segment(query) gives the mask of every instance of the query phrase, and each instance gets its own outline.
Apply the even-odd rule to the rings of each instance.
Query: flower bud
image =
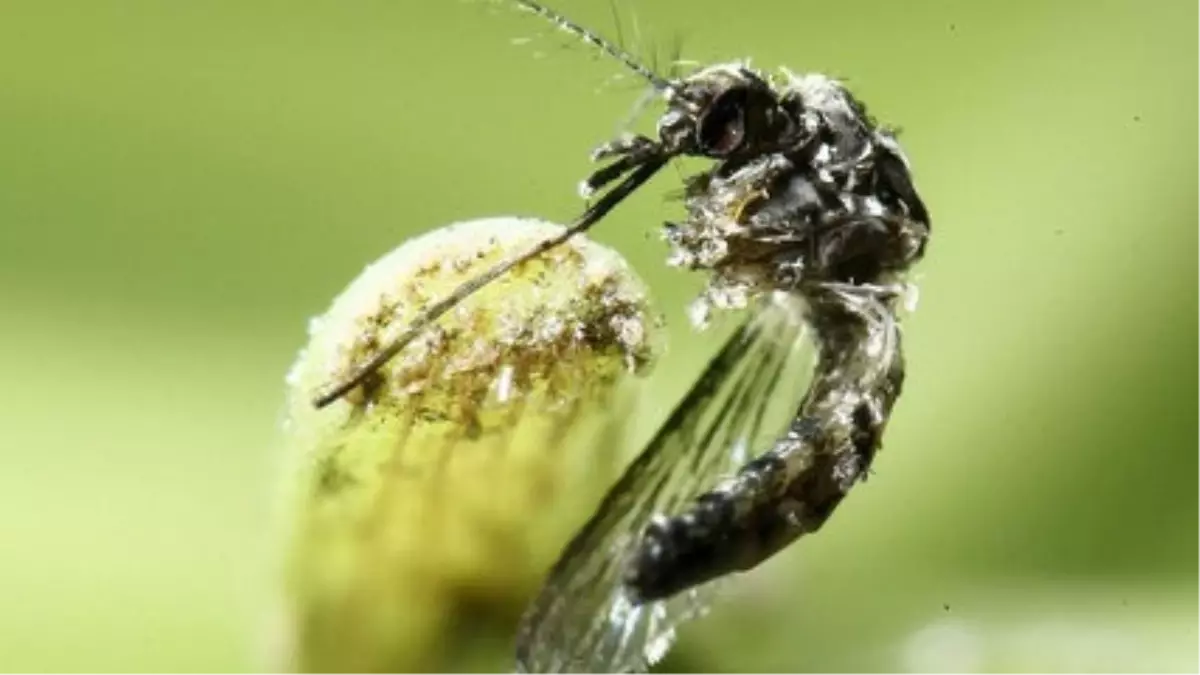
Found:
[[[366,268],[310,327],[310,339],[288,376],[284,646],[277,667],[321,671],[397,671],[462,666],[455,627],[484,613],[512,624],[569,537],[588,517],[627,459],[624,423],[638,393],[632,374],[645,372],[655,356],[656,332],[644,286],[617,254],[580,236],[519,266],[463,300],[347,396],[318,411],[311,402],[315,391],[347,376],[411,324],[420,311],[472,277],[562,231],[559,225],[521,218],[491,218],[455,224],[413,239]]]

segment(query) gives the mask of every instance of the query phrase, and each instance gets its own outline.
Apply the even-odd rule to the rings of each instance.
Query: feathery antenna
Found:
[[[598,34],[581,26],[562,14],[534,0],[510,0],[518,7],[537,15],[555,25],[562,30],[599,49],[648,81],[660,92],[669,92],[675,88],[670,82],[657,74],[627,51]]]

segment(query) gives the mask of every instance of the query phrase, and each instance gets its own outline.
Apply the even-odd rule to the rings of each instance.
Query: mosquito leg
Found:
[[[325,390],[316,394],[312,404],[317,408],[326,407],[369,379],[386,363],[439,318],[467,297],[517,266],[547,251],[588,230],[627,197],[652,177],[669,160],[665,156],[649,157],[620,183],[604,194],[559,235],[543,240],[526,251],[500,262],[461,284],[444,297],[424,308],[412,321],[406,330],[381,348],[376,354]]]

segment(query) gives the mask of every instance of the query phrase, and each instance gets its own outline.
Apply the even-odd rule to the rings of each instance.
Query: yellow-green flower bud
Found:
[[[407,326],[420,311],[478,273],[563,230],[559,225],[526,219],[496,218],[454,224],[407,242],[364,270],[311,327],[309,341],[288,376],[285,648],[276,668],[331,671],[429,670],[468,663],[455,650],[457,626],[484,613],[512,621],[532,595],[549,565],[618,475],[625,461],[624,421],[636,394],[627,374],[642,372],[653,360],[656,323],[651,317],[645,287],[616,253],[580,237],[523,264],[464,300],[380,369],[377,375],[325,409],[314,409],[311,398],[318,389],[349,374]]]

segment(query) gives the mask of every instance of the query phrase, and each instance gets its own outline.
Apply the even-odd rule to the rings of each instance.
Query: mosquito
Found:
[[[509,0],[618,61],[650,85],[665,105],[655,137],[626,133],[594,150],[592,160],[605,163],[580,184],[583,195],[596,198],[564,232],[486,271],[428,307],[402,334],[315,399],[323,407],[368,381],[374,372],[461,300],[514,267],[591,228],[675,157],[711,159],[707,168],[683,180],[684,219],[663,226],[672,265],[707,273],[709,282],[691,310],[692,321],[702,327],[712,310],[742,309],[736,328],[693,386],[563,552],[519,625],[517,667],[524,672],[613,672],[645,669],[664,656],[680,623],[705,611],[721,578],[753,568],[804,535],[819,530],[852,487],[867,476],[905,379],[899,318],[913,296],[906,272],[923,256],[931,230],[929,215],[913,184],[909,163],[892,129],[878,123],[842,83],[823,74],[765,73],[739,62],[709,65],[677,78],[659,74],[613,42],[535,0]],[[816,355],[806,389],[795,366],[799,346],[811,340]]]

